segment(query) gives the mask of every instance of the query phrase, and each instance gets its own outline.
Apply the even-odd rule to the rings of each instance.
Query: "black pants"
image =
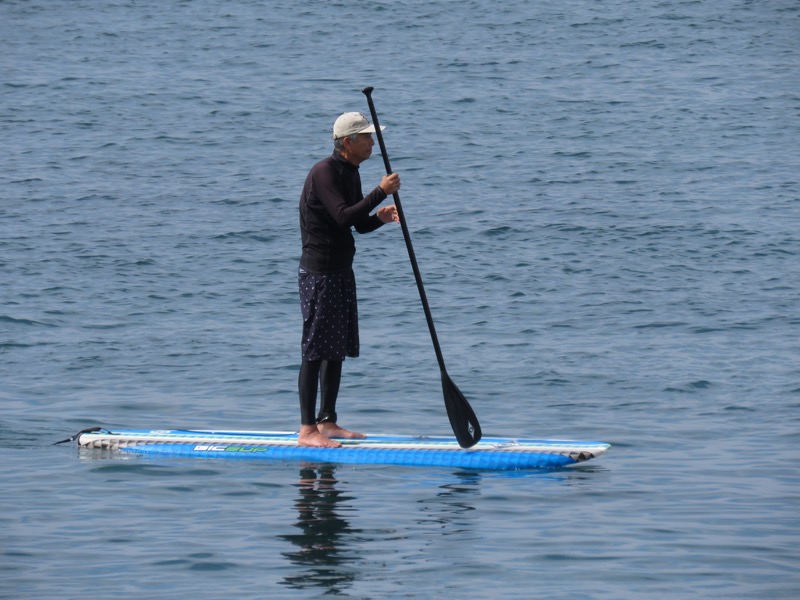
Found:
[[[301,365],[298,379],[301,419],[301,425],[312,425],[325,422],[336,423],[337,417],[335,409],[341,378],[343,360],[324,360],[308,361],[304,360]],[[320,412],[315,417],[316,401],[319,388],[321,392]]]

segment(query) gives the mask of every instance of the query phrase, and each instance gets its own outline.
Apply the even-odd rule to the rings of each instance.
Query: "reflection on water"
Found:
[[[340,515],[351,509],[352,497],[337,489],[338,481],[335,477],[335,465],[325,464],[321,465],[304,465],[300,470],[300,479],[296,486],[299,492],[295,504],[299,518],[294,525],[299,531],[295,534],[278,536],[296,546],[292,551],[282,553],[294,565],[305,569],[300,573],[285,577],[283,583],[294,588],[320,587],[332,593],[337,593],[348,587],[357,576],[356,571],[342,567],[357,559],[353,545],[347,543],[347,537],[358,532],[350,527],[349,522]]]
[[[438,548],[437,555],[448,551],[443,547],[439,548],[439,544],[447,545],[446,539],[450,539],[454,536],[460,539],[472,539],[475,530],[476,502],[481,494],[481,485],[482,476],[480,472],[460,471],[451,474],[447,483],[440,483],[436,488],[435,494],[422,496],[417,500],[419,509],[416,519],[416,524],[424,529],[432,527],[440,534],[436,536],[427,538],[427,545]]]
[[[297,533],[279,536],[293,545],[292,550],[283,553],[293,566],[300,569],[283,578],[283,584],[297,589],[320,588],[326,594],[336,595],[345,592],[372,570],[364,568],[366,563],[380,558],[366,556],[357,549],[364,548],[377,539],[385,541],[393,540],[399,546],[429,539],[428,527],[432,524],[438,533],[443,525],[447,530],[460,532],[473,526],[463,515],[477,510],[472,501],[480,495],[481,474],[474,472],[452,473],[444,484],[438,479],[420,471],[413,486],[407,489],[410,503],[417,502],[421,510],[405,526],[400,522],[393,522],[392,528],[361,529],[353,527],[346,516],[356,517],[355,497],[342,489],[343,483],[335,477],[336,465],[308,464],[300,468],[300,479],[296,485],[298,492],[295,502],[298,520],[294,523]],[[409,547],[409,553],[413,555],[415,551]]]
[[[133,453],[125,452],[118,450],[78,447],[77,450],[79,460],[84,461],[100,460],[105,461],[141,461],[141,457]]]

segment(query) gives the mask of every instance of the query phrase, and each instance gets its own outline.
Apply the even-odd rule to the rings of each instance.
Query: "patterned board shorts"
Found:
[[[300,268],[298,275],[298,280],[301,310],[303,318],[302,356],[305,361],[328,360],[344,360],[346,356],[355,357],[359,356],[359,342],[358,317],[355,276],[352,270],[325,274],[312,273]]]

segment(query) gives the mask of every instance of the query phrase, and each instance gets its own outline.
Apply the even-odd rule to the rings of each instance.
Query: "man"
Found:
[[[370,157],[374,143],[372,136],[376,129],[363,114],[343,113],[335,122],[333,129],[334,149],[332,155],[316,164],[310,171],[306,179],[299,204],[302,253],[298,278],[303,325],[302,362],[298,379],[301,415],[301,425],[298,437],[298,445],[318,447],[341,447],[334,438],[364,438],[363,434],[344,429],[337,424],[336,404],[343,362],[346,356],[355,357],[359,356],[359,344],[356,287],[352,266],[356,245],[350,228],[362,234],[374,231],[386,223],[400,222],[395,205],[380,208],[374,214],[370,214],[386,197],[400,190],[400,179],[396,173],[383,177],[379,185],[365,197],[362,192],[358,166]],[[318,387],[321,395],[320,412],[315,416]]]

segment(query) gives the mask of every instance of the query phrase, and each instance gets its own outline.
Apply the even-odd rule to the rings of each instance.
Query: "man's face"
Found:
[[[354,164],[357,165],[365,161],[370,158],[374,141],[371,133],[367,133],[358,134],[354,142],[348,138],[345,142],[345,146],[348,152],[347,159]]]

